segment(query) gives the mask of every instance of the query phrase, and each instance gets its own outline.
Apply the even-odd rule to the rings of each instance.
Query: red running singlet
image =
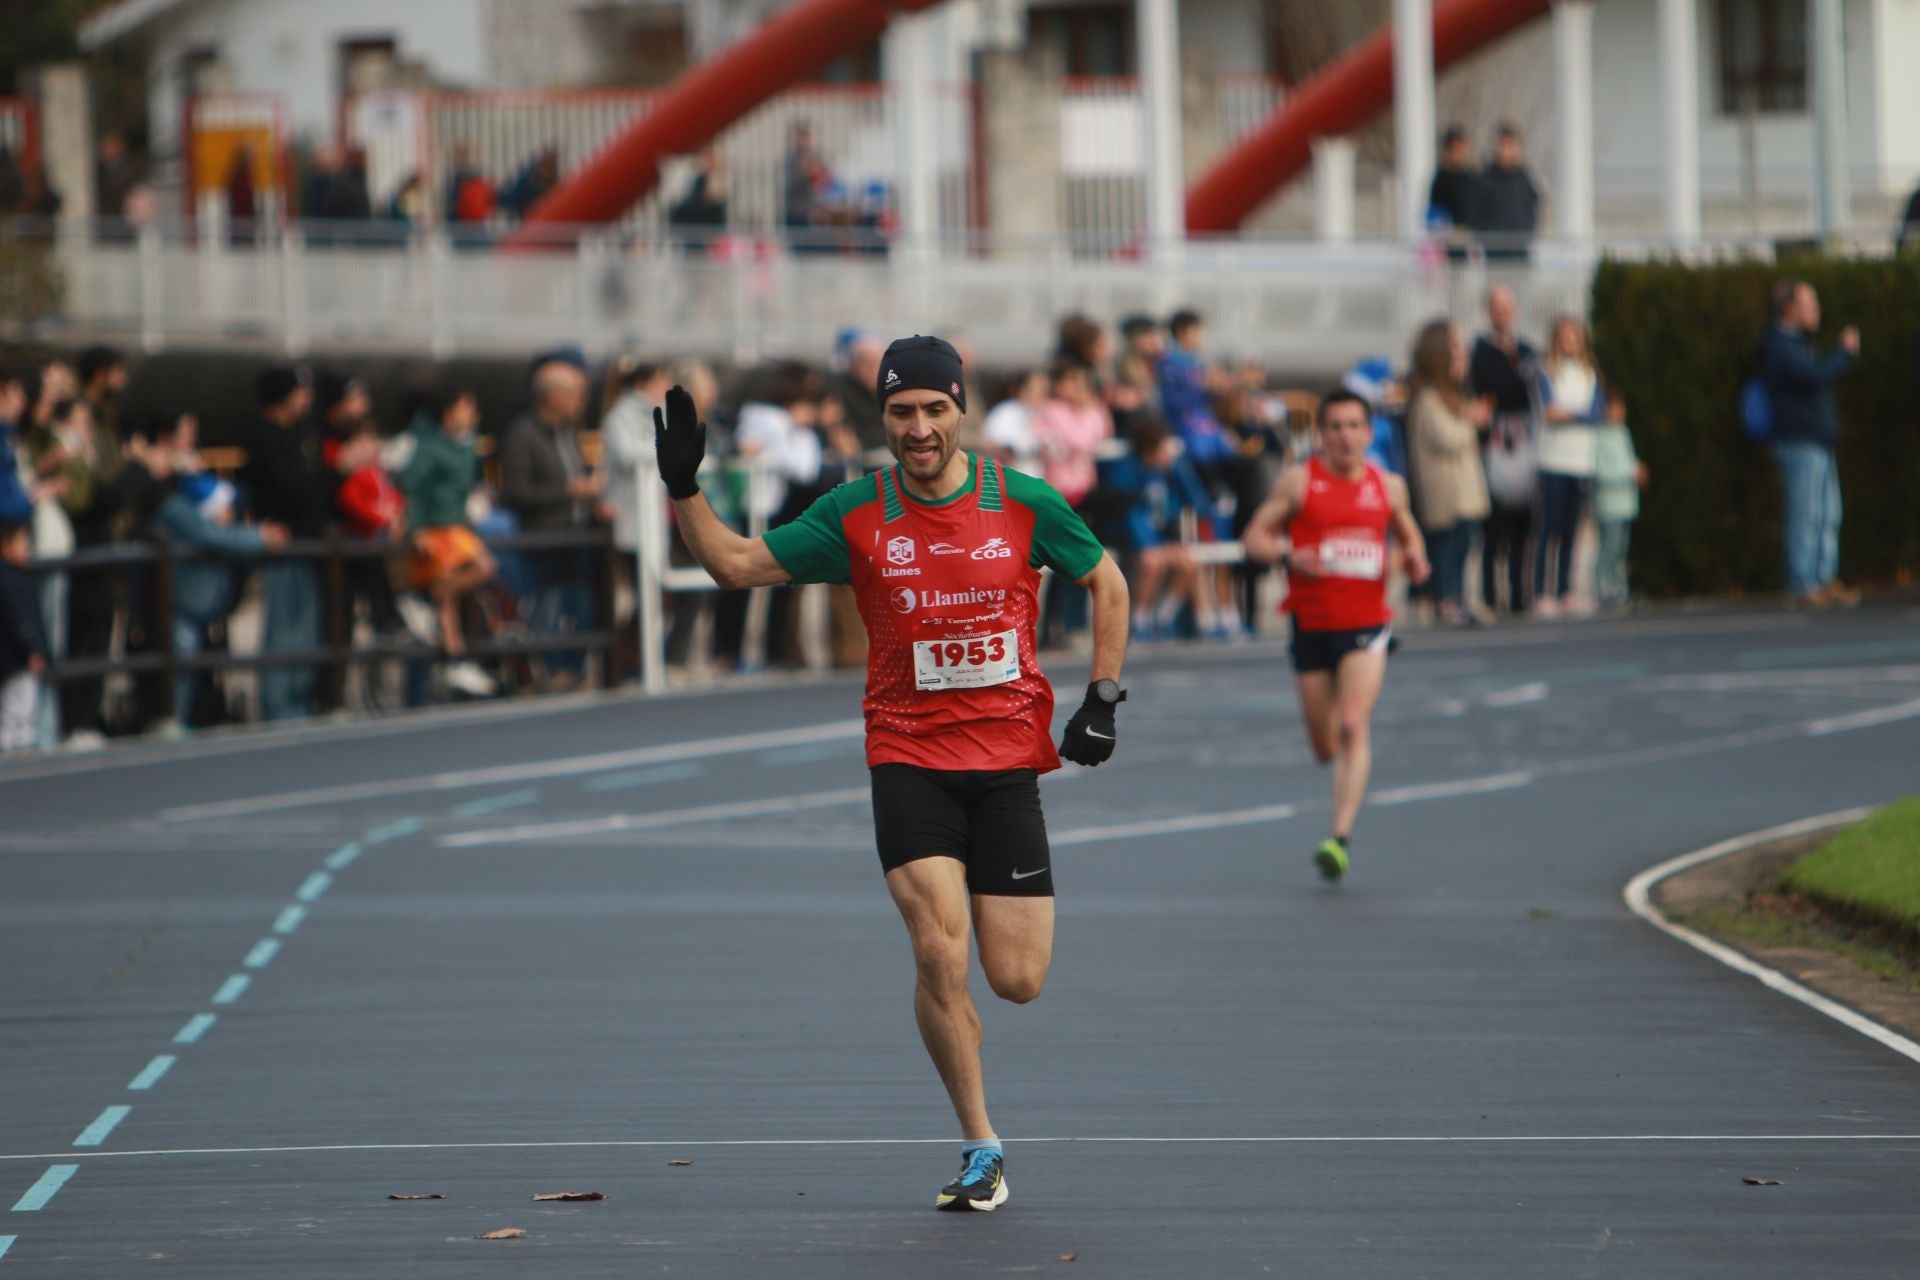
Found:
[[[1317,549],[1324,572],[1319,577],[1290,573],[1288,595],[1280,609],[1293,615],[1298,628],[1311,631],[1354,631],[1386,625],[1393,617],[1386,598],[1387,537],[1393,511],[1384,474],[1370,462],[1358,479],[1341,479],[1314,456],[1307,463],[1306,492],[1286,531],[1294,549]]]

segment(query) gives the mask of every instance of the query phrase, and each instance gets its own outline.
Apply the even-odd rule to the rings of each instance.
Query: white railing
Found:
[[[742,361],[770,355],[822,358],[838,329],[855,327],[878,333],[944,332],[968,338],[977,359],[990,364],[1031,363],[1048,355],[1060,317],[1076,310],[1107,321],[1191,305],[1208,318],[1215,353],[1305,371],[1342,367],[1364,354],[1400,355],[1417,326],[1438,314],[1477,324],[1486,285],[1496,277],[1519,294],[1524,323],[1538,331],[1554,313],[1585,314],[1592,267],[1601,252],[1636,257],[1666,251],[1657,241],[1590,244],[1537,241],[1528,260],[1489,262],[1391,243],[1191,242],[1178,266],[1079,251],[1068,241],[952,245],[929,253],[795,254],[776,241],[736,244],[724,254],[594,228],[563,248],[519,252],[460,250],[439,232],[414,233],[386,242],[350,238],[342,227],[267,230],[255,239],[204,219],[194,239],[149,230],[131,242],[68,229],[46,241],[63,281],[64,310],[36,322],[49,331],[135,343],[149,352],[169,346],[240,343],[298,354],[314,349],[517,354],[557,344],[576,344],[595,356],[630,350]],[[1730,242],[1688,254],[1767,256],[1765,243]],[[358,237],[380,233],[361,223]]]

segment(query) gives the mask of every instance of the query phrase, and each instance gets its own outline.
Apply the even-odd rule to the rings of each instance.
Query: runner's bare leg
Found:
[[[1054,897],[1048,896],[975,895],[972,899],[975,931],[982,967],[992,991],[1003,1000],[1024,1004],[1038,997],[1045,983],[1050,966],[1054,929]]]
[[[1349,837],[1367,789],[1371,767],[1370,721],[1384,681],[1386,654],[1362,649],[1343,656],[1335,675],[1336,725],[1338,752],[1334,760],[1332,836],[1344,840]]]
[[[924,1043],[947,1090],[966,1140],[994,1137],[986,1109],[980,1057],[981,1025],[968,989],[970,922],[965,866],[955,858],[937,855],[906,863],[887,873],[886,881],[908,929],[916,963],[915,1015]]]

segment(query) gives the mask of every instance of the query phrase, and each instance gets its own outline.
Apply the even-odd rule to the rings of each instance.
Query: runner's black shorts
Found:
[[[891,762],[871,767],[872,791],[877,848],[884,871],[930,856],[949,856],[964,863],[969,892],[982,895],[1053,897],[1049,847],[1035,770],[977,771],[942,771]]]
[[[1290,649],[1293,669],[1298,673],[1331,672],[1336,670],[1341,660],[1350,653],[1368,650],[1389,653],[1392,642],[1390,624],[1355,630],[1335,630],[1319,631],[1303,629],[1295,623],[1292,630]]]

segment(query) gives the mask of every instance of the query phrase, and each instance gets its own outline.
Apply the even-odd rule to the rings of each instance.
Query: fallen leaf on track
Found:
[[[500,1228],[477,1237],[482,1240],[500,1240],[524,1238],[527,1234],[525,1229],[516,1227]]]
[[[1767,1178],[1755,1178],[1750,1177],[1742,1179],[1743,1183],[1752,1186],[1774,1186],[1783,1185],[1780,1180]]]
[[[433,1200],[442,1200],[446,1198],[443,1194],[433,1193],[431,1194],[391,1194],[387,1197],[389,1200],[404,1201]]]
[[[566,1192],[536,1194],[531,1198],[535,1201],[600,1201],[606,1198],[603,1193],[570,1191]]]
[[[1059,1260],[1063,1262],[1071,1262],[1076,1261],[1078,1256],[1077,1252],[1071,1252],[1059,1255]]]
[[[691,1159],[670,1159],[667,1164],[671,1167],[683,1167],[693,1165],[694,1161]]]

